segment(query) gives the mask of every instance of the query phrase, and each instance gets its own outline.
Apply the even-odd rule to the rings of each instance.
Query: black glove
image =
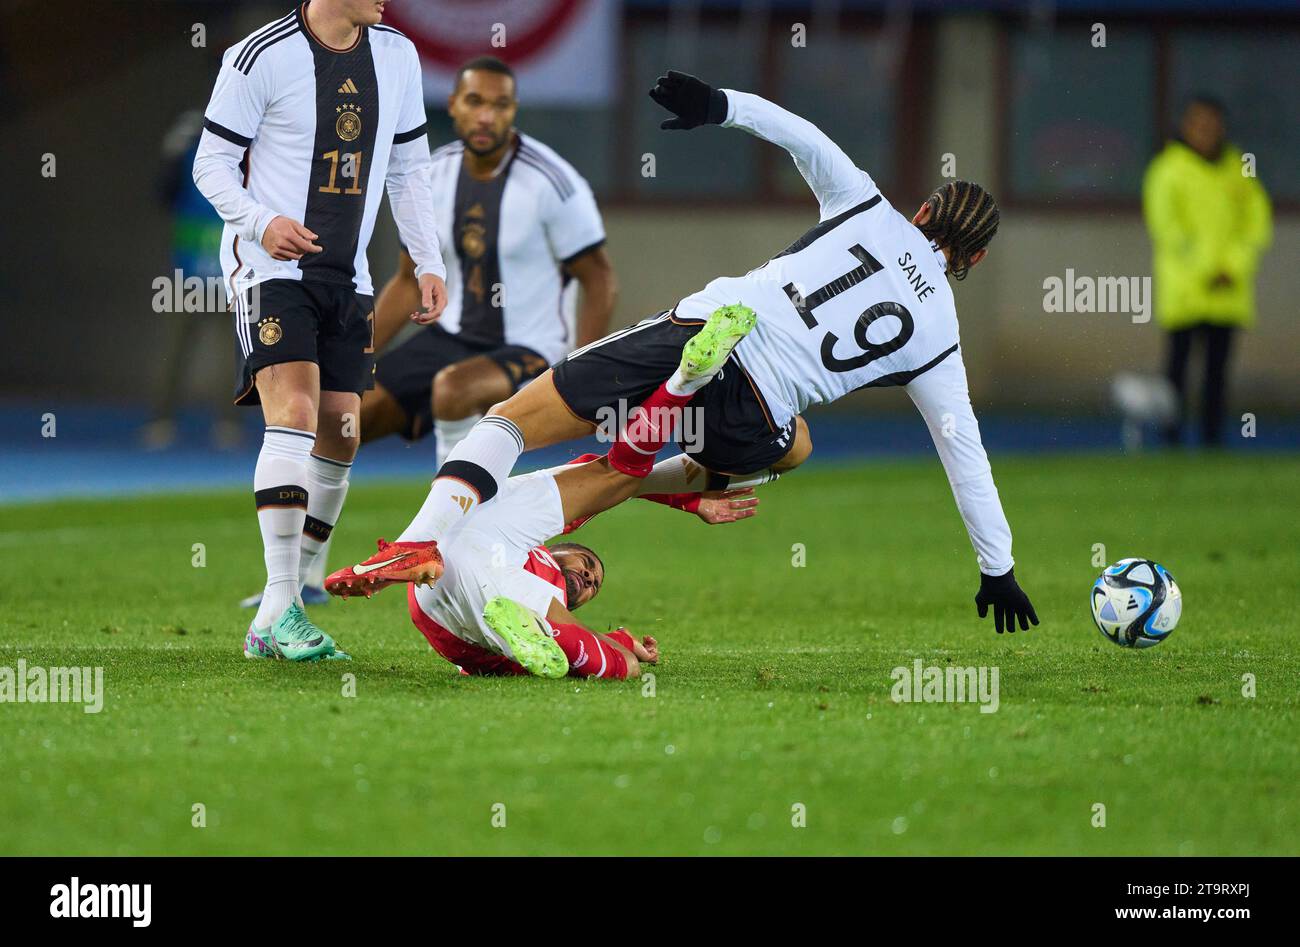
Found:
[[[665,76],[660,76],[649,94],[654,101],[678,117],[661,122],[661,130],[687,130],[703,124],[721,124],[726,118],[728,106],[725,94],[691,75],[670,70]]]
[[[1016,631],[1015,622],[1018,618],[1021,630],[1028,630],[1030,623],[1036,626],[1039,622],[1031,602],[1015,580],[1013,569],[1001,576],[991,576],[981,573],[981,587],[975,599],[980,619],[986,617],[989,605],[993,606],[996,632],[1001,633],[1005,630],[1012,633]]]

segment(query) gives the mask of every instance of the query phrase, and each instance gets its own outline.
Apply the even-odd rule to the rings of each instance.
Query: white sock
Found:
[[[682,396],[693,395],[708,384],[716,375],[709,375],[698,377],[687,377],[680,366],[664,385],[668,393],[675,396]]]
[[[302,585],[309,585],[318,589],[323,588],[325,579],[328,573],[329,552],[332,544],[332,531],[330,536],[322,543],[312,562],[310,568],[305,570],[300,567],[300,577]]]
[[[510,473],[524,447],[523,436],[514,423],[500,416],[488,416],[479,421],[442,466],[422,507],[405,531],[398,537],[398,541],[438,541],[480,503],[491,500]]]
[[[298,598],[300,549],[309,499],[307,461],[315,439],[312,433],[279,426],[266,428],[254,475],[254,487],[258,519],[263,541],[267,580],[260,607],[254,621],[256,628],[267,628]]]
[[[461,443],[483,415],[472,415],[466,418],[457,420],[435,419],[436,455],[438,470],[445,463],[456,446]]]
[[[309,456],[307,464],[308,488],[308,504],[302,537],[299,569],[300,585],[311,585],[318,588],[323,586],[326,560],[325,554],[333,529],[337,522],[348,490],[351,464],[320,457],[314,453]]]

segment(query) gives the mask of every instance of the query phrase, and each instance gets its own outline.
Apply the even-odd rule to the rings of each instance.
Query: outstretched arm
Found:
[[[639,676],[641,662],[654,664],[658,657],[657,642],[648,636],[638,641],[622,628],[604,635],[581,626],[569,610],[553,599],[545,616],[556,634],[555,640],[565,652],[570,664],[570,675],[625,679]]]
[[[958,350],[945,359],[907,385],[907,390],[926,422],[950,484],[958,508],[974,548],[981,573],[981,588],[976,600],[980,616],[985,617],[989,605],[993,605],[996,631],[1014,631],[1017,618],[1023,630],[1039,622],[1031,604],[1014,579],[1011,531],[1003,511],[969,397],[965,369]]]
[[[661,129],[686,130],[702,124],[715,124],[740,128],[755,136],[778,145],[790,153],[797,167],[819,202],[822,220],[833,217],[875,196],[879,191],[868,174],[856,166],[838,145],[812,123],[755,94],[726,89],[714,89],[695,77],[679,72],[671,71],[660,78],[650,94],[654,100],[678,117],[662,122]]]
[[[600,512],[634,496],[693,514],[709,525],[733,522],[756,515],[759,499],[753,495],[753,488],[746,486],[710,494],[685,489],[686,484],[677,484],[674,477],[654,478],[654,472],[670,470],[679,471],[684,457],[671,458],[657,464],[651,476],[641,480],[624,475],[610,467],[601,454],[588,453],[562,465],[540,472],[553,476],[560,491],[566,523],[564,535],[575,531]],[[653,484],[669,483],[671,492],[659,486],[649,487]],[[674,490],[677,485],[683,486],[684,492]],[[700,486],[704,483],[701,470]]]

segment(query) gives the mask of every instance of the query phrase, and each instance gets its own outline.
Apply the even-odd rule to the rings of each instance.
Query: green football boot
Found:
[[[245,639],[243,651],[245,657],[249,659],[278,659],[279,655],[276,652],[271,639],[271,633],[269,628],[261,629],[250,623]]]
[[[312,623],[298,603],[292,603],[273,624],[270,631],[272,644],[281,657],[291,661],[306,661],[319,659],[334,654],[337,649],[332,638]]]
[[[490,600],[485,607],[483,615],[485,621],[506,646],[507,654],[531,674],[548,678],[562,678],[568,673],[569,663],[561,647],[543,628],[539,620],[530,610],[510,599],[499,596]]]
[[[715,376],[723,366],[736,346],[756,325],[756,314],[752,309],[742,304],[738,303],[720,307],[713,312],[698,333],[691,338],[683,348],[680,366],[683,374],[690,380]]]

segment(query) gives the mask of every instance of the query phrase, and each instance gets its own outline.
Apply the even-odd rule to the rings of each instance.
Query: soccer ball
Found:
[[[1147,648],[1160,643],[1172,632],[1180,619],[1182,608],[1181,593],[1173,577],[1165,568],[1151,560],[1136,558],[1126,558],[1108,567],[1092,586],[1091,609],[1096,626],[1108,640],[1123,647]]]

